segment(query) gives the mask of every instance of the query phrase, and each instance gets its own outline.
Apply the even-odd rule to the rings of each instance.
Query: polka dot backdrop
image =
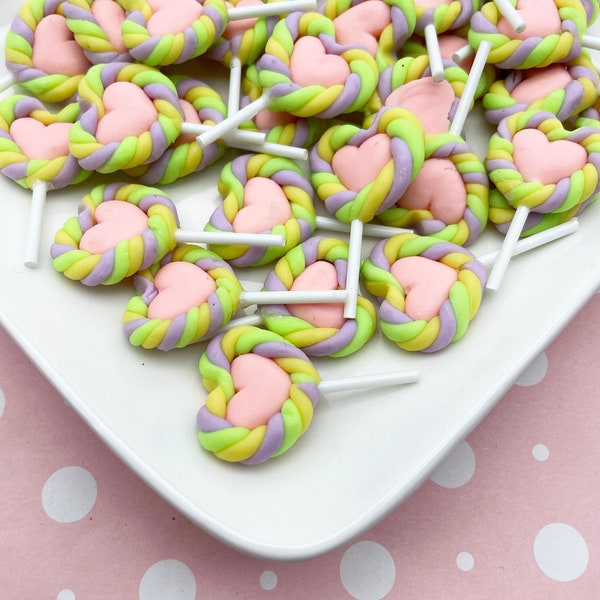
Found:
[[[600,435],[598,348],[597,328],[600,324],[600,294],[596,294],[568,327],[529,367],[479,426],[447,458],[409,499],[363,536],[321,557],[299,563],[277,563],[245,556],[215,540],[179,514],[123,466],[61,398],[4,332],[0,331],[0,479],[0,510],[3,534],[0,538],[0,588],[3,598],[39,598],[55,600],[162,600],[316,598],[370,600],[525,598],[532,600],[579,600],[597,597],[600,587],[598,506],[600,502]]]

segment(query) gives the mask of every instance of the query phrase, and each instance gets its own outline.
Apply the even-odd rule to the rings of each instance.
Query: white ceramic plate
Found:
[[[513,260],[499,292],[486,294],[481,310],[461,341],[434,355],[406,354],[378,335],[361,351],[347,359],[314,361],[325,378],[404,368],[419,368],[422,378],[418,384],[373,392],[333,394],[319,403],[311,429],[285,455],[255,467],[226,464],[201,449],[196,440],[195,416],[206,396],[196,367],[203,345],[166,353],[131,348],[121,332],[121,316],[134,288],[128,285],[93,290],[68,280],[52,270],[48,249],[55,233],[76,210],[77,203],[95,182],[49,194],[45,213],[40,267],[34,270],[23,267],[24,237],[31,195],[4,177],[0,181],[0,322],[94,431],[130,467],[155,490],[191,520],[226,543],[251,554],[272,559],[289,560],[309,558],[332,549],[365,531],[406,498],[491,409],[527,364],[557,335],[600,285],[600,205],[592,206],[582,217],[578,233]],[[177,204],[183,228],[202,227],[217,204],[216,184],[219,166],[165,188]],[[467,138],[482,151],[486,127],[473,115],[467,125]],[[499,246],[502,238],[490,230],[473,249],[477,254]],[[242,281],[257,290],[262,274],[243,276]],[[17,9],[3,12],[5,19]]]

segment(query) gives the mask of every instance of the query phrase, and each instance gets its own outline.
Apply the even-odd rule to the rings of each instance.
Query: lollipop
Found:
[[[3,90],[16,81],[30,93],[47,102],[61,102],[73,98],[77,91],[78,84],[90,65],[82,49],[74,39],[66,24],[62,11],[63,0],[28,0],[21,7],[6,36],[5,51],[6,65],[11,74],[0,85]]]
[[[532,110],[509,116],[500,123],[497,131],[490,140],[486,163],[490,179],[507,200],[516,210],[503,244],[501,252],[491,272],[487,287],[494,290],[498,288],[509,262],[512,248],[521,233],[530,210],[537,213],[564,213],[582,208],[599,190],[600,148],[600,129],[593,127],[585,127],[570,131],[565,130],[561,122],[551,113]]]
[[[46,195],[49,190],[58,189],[80,182],[87,178],[91,173],[82,169],[75,158],[68,151],[69,131],[75,121],[79,116],[79,106],[75,103],[71,103],[57,113],[52,113],[37,99],[22,95],[14,95],[0,101],[0,172],[25,188],[32,190],[32,204],[26,241],[25,264],[29,267],[35,267],[38,263],[40,230]]]
[[[286,451],[304,434],[310,424],[321,392],[404,383],[416,381],[418,374],[414,371],[399,372],[323,382],[318,372],[305,354],[278,334],[253,327],[237,327],[211,341],[198,362],[205,387],[209,393],[197,416],[198,439],[202,447],[222,460],[252,465],[261,463]]]
[[[178,218],[175,206],[169,197],[158,189],[138,184],[112,183],[95,187],[82,200],[77,217],[70,217],[56,235],[51,250],[54,268],[70,279],[78,281],[88,286],[115,284],[158,262],[180,242],[238,241],[243,244],[258,243],[265,245],[272,244],[282,244],[283,240],[277,236],[266,236],[196,233],[178,229]]]

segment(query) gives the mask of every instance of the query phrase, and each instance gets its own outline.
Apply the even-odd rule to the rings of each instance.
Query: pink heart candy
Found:
[[[336,35],[336,41],[341,44],[359,44],[363,46],[374,56],[378,48],[379,37],[385,27],[391,23],[391,7],[379,0],[369,0],[353,6],[334,19],[334,24]]]
[[[31,117],[23,117],[15,120],[9,127],[9,132],[13,140],[28,159],[35,159],[52,160],[56,158],[68,156],[69,152],[69,133],[72,123],[52,123],[47,125]]]
[[[121,26],[126,16],[125,11],[118,3],[113,0],[94,0],[90,6],[91,12],[100,27],[101,27],[112,47],[120,52],[126,52],[126,48],[123,42],[121,32]]]
[[[194,0],[148,0],[154,14],[149,18],[147,25],[148,32],[153,36],[161,36],[181,33],[202,16],[202,4]]]
[[[152,319],[173,319],[179,315],[184,314],[193,307],[197,307],[205,303],[210,295],[216,290],[215,281],[202,269],[194,264],[182,261],[169,263],[159,269],[153,281],[158,293],[148,306],[148,317]]]
[[[526,29],[522,33],[517,33],[504,16],[498,20],[497,27],[500,33],[512,39],[524,40],[535,37],[543,38],[552,35],[560,34],[561,30],[561,19],[556,4],[553,0],[518,0],[516,7],[517,12],[523,19],[527,25]]]
[[[332,159],[332,169],[343,185],[348,189],[358,193],[370,183],[374,181],[383,168],[392,158],[390,137],[383,133],[378,133],[367,139],[359,146],[347,145],[336,151]]]
[[[283,404],[289,397],[291,382],[290,376],[271,359],[255,354],[250,353],[238,356],[231,362],[231,374],[236,392],[227,404],[226,417],[233,426],[244,427],[251,429],[262,425],[266,425],[270,417],[280,411]]]
[[[327,53],[322,43],[318,38],[310,36],[299,37],[294,46],[290,59],[291,80],[298,85],[304,87],[315,85],[330,87],[337,85],[344,85],[351,72],[347,62],[340,56]]]
[[[244,188],[244,205],[234,218],[232,225],[235,232],[254,233],[270,232],[275,226],[284,224],[292,215],[289,201],[280,186],[270,179],[263,177],[255,177],[248,180]]]
[[[571,76],[565,66],[556,64],[548,67],[529,70],[524,73],[524,79],[514,88],[510,94],[513,99],[518,102],[525,102],[530,103],[542,99],[555,90],[564,90],[568,84],[573,81]]]
[[[539,182],[543,184],[555,184],[562,179],[570,177],[574,172],[583,168],[587,161],[587,152],[582,146],[575,142],[567,140],[549,141],[543,132],[536,129],[524,129],[516,133],[513,137],[513,159],[515,166],[526,182]]]

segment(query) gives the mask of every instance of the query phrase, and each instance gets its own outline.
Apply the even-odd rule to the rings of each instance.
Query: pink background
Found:
[[[579,600],[597,597],[600,586],[599,552],[600,456],[600,374],[597,330],[600,323],[600,294],[596,294],[568,327],[526,371],[480,426],[457,448],[414,495],[365,535],[324,556],[299,563],[278,563],[248,557],[220,543],[181,516],[117,460],[5,334],[0,329],[0,493],[2,528],[0,539],[0,596],[9,600],[155,600],[316,598],[372,600],[387,599],[478,599]]]

